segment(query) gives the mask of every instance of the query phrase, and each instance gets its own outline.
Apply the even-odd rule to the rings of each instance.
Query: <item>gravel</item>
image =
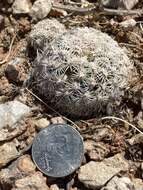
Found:
[[[30,12],[30,9],[32,5],[31,4],[30,0],[15,0],[12,6],[13,13],[16,14],[26,14]]]
[[[30,11],[30,14],[28,14],[32,17],[33,21],[36,21],[41,20],[47,16],[51,10],[52,7],[51,0],[36,0],[33,5]]]
[[[127,170],[129,166],[128,165],[127,161],[125,161],[124,157],[123,159],[123,155],[119,154],[118,154],[114,156],[104,160],[101,162],[97,162],[91,161],[80,168],[78,176],[79,181],[83,183],[87,188],[98,189],[102,187],[113,177],[120,172],[123,171]]]

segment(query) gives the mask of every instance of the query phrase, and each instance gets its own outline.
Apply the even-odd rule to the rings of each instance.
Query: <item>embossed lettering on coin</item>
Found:
[[[62,177],[66,176],[70,174],[79,167],[82,161],[84,152],[82,137],[80,135],[75,129],[68,125],[64,124],[53,124],[44,129],[38,134],[33,143],[32,149],[32,153],[33,159],[38,168],[44,173],[49,176],[54,177]]]

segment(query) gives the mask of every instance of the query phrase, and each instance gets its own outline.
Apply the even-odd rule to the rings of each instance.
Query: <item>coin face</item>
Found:
[[[54,124],[49,126],[41,131],[39,133],[35,139],[32,146],[32,156],[35,163],[39,169],[40,170],[45,174],[52,177],[63,177],[68,175],[75,171],[81,164],[83,158],[84,152],[83,142],[82,138],[77,130],[76,130],[72,127],[66,124]]]

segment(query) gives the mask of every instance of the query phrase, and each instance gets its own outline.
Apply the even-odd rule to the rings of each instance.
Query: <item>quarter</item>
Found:
[[[58,177],[64,177],[72,173],[80,166],[83,159],[84,151],[83,141],[81,136],[78,131],[69,125],[65,124],[52,124],[46,128],[39,132],[39,133],[35,139],[34,139],[32,147],[32,156],[35,163],[39,170],[48,176],[57,178]]]

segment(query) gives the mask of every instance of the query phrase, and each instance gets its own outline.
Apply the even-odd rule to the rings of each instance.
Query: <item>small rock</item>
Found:
[[[8,167],[1,170],[0,173],[0,182],[3,188],[6,184],[10,186],[13,186],[16,180],[19,179],[20,179],[35,172],[35,169],[36,167],[32,161],[29,155],[25,155],[23,156],[22,156],[18,159],[16,161],[12,162],[12,164],[8,166]]]
[[[129,157],[133,160],[139,161],[139,160],[141,161],[143,157],[143,148],[142,150],[143,142],[143,135],[140,133],[135,135],[131,138],[129,139],[128,140],[129,145],[127,149],[126,147],[126,153],[128,156]]]
[[[142,143],[143,145],[143,136],[140,132],[139,134],[134,135],[132,138],[128,139],[128,143],[132,146],[133,145]]]
[[[30,12],[30,9],[32,5],[31,4],[30,0],[15,0],[12,6],[13,12],[15,14],[26,14]]]
[[[40,130],[44,128],[49,126],[50,125],[50,121],[48,120],[46,119],[48,118],[42,118],[38,120],[37,120],[34,122],[36,126],[37,130]]]
[[[0,105],[0,129],[2,129],[4,127],[8,126],[12,128],[14,128],[16,123],[26,115],[30,113],[30,108],[26,105],[18,101],[14,100],[15,101],[10,101]]]
[[[84,142],[84,146],[85,152],[91,160],[97,161],[101,161],[102,160],[108,155],[110,151],[106,145],[104,144],[106,143],[96,142],[92,140],[87,140]]]
[[[104,159],[103,163],[111,167],[118,168],[120,168],[120,171],[127,171],[129,169],[129,165],[127,161],[126,159],[125,161],[124,154],[120,153],[118,154],[117,154],[112,157],[105,159]]]
[[[125,29],[133,28],[136,24],[136,21],[133,19],[128,19],[128,20],[121,22],[119,25]]]
[[[12,189],[13,190],[49,190],[49,188],[46,183],[46,178],[39,172],[37,172],[33,174],[24,178],[16,180],[15,185]]]
[[[56,185],[58,184],[54,184],[50,186],[50,190],[60,190],[58,186]]]
[[[9,140],[21,134],[26,130],[27,126],[27,125],[25,122],[27,118],[26,117],[27,113],[28,115],[30,111],[30,108],[24,104],[23,104],[20,102],[15,100],[15,101],[8,102],[0,105],[0,141]]]
[[[96,125],[95,130],[94,128],[93,139],[94,141],[98,142],[102,141],[107,142],[113,141],[114,137],[115,139],[115,134],[109,125]]]
[[[25,155],[21,157],[20,157],[17,164],[17,167],[20,171],[25,173],[26,174],[33,173],[35,171],[36,167],[34,163],[32,161],[29,155]]]
[[[1,154],[0,159],[0,168],[4,166],[11,161],[16,158],[19,154],[19,152],[17,151],[15,143],[11,142],[7,143],[5,143],[0,145],[0,156]]]
[[[54,124],[66,124],[66,121],[61,117],[54,117],[52,118],[51,119],[51,123]]]
[[[100,190],[134,190],[134,186],[130,179],[127,177],[122,177],[120,178],[116,176],[114,177],[110,180],[106,186],[107,187],[104,187]]]
[[[128,9],[129,10],[133,8],[139,1],[140,0],[101,0],[101,4],[106,7],[110,8],[119,9],[117,8],[124,9]]]
[[[18,57],[15,58],[15,59],[8,63],[7,68],[6,66],[5,74],[7,78],[10,81],[8,82],[15,83],[20,83],[20,84],[24,82],[26,79],[27,77],[25,69],[26,70],[25,68],[24,70],[24,65],[25,59]]]
[[[63,17],[67,16],[68,13],[64,10],[55,8],[52,8],[51,13],[50,11],[50,16],[57,17]]]
[[[132,181],[134,185],[135,189],[133,190],[143,190],[143,180],[138,178],[133,178]],[[143,178],[143,177],[142,176],[142,178]]]
[[[66,32],[65,26],[61,23],[55,19],[45,19],[39,22],[35,25],[34,25],[33,29],[32,29],[28,39],[30,46],[32,46],[37,53],[37,49],[44,50],[45,46],[60,35]]]
[[[51,11],[52,5],[51,0],[36,0],[33,5],[31,9],[30,13],[29,13],[33,20],[33,21],[37,21],[42,19],[46,17],[49,13]]]
[[[14,128],[7,126],[1,129],[0,130],[0,141],[10,140],[17,136],[19,136],[25,131],[27,127],[25,122],[23,121],[22,121],[18,122],[18,123],[14,125]]]
[[[130,10],[140,1],[138,0],[120,0],[120,3],[119,8],[123,8],[129,10]]]
[[[123,171],[127,170],[129,166],[128,164],[123,157],[123,155],[122,154],[118,154],[101,162],[97,162],[91,161],[85,165],[80,168],[78,176],[79,181],[83,183],[87,188],[97,189],[102,187],[115,175],[121,171]]]

